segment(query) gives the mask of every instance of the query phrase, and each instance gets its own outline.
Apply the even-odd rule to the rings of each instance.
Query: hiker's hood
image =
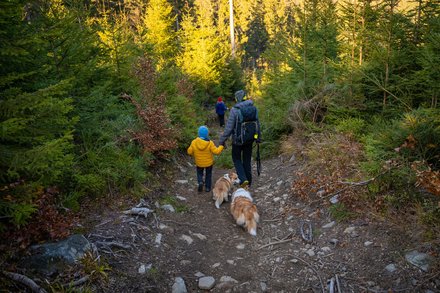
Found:
[[[251,100],[247,100],[243,101],[239,103],[235,104],[234,108],[235,107],[237,108],[241,108],[251,105],[253,105],[253,101]]]
[[[211,141],[204,140],[198,137],[197,137],[195,141],[195,147],[199,150],[203,151],[204,150],[209,146],[210,142]]]

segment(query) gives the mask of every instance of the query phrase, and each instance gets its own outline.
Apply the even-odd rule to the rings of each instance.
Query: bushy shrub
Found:
[[[358,139],[360,139],[365,133],[366,127],[366,123],[363,119],[359,118],[348,118],[340,120],[336,126],[336,130],[345,133]]]
[[[393,158],[398,157],[410,161],[425,161],[437,168],[439,163],[440,153],[440,110],[434,109],[420,109],[403,115],[402,119],[397,119],[390,122],[384,121],[376,121],[371,127],[371,134],[366,137],[366,144],[367,154],[371,160],[375,161],[380,160],[384,161]]]
[[[373,125],[370,128],[370,134],[364,137],[367,161],[362,163],[363,169],[374,176],[378,176],[376,183],[376,188],[375,192],[380,192],[385,194],[391,191],[393,191],[384,198],[393,206],[399,206],[420,201],[423,196],[417,189],[416,185],[422,185],[418,182],[426,183],[428,187],[431,182],[426,177],[427,172],[422,172],[418,166],[416,169],[414,163],[421,162],[421,165],[426,165],[429,170],[434,171],[438,169],[440,149],[440,111],[435,109],[420,109],[404,114],[401,118],[390,121],[380,120],[375,120]],[[430,171],[430,174],[435,174]]]
[[[62,183],[65,175],[73,166],[73,129],[77,119],[72,117],[72,100],[66,96],[71,84],[67,80],[57,84],[45,87],[34,92],[23,92],[16,89],[3,92],[3,98],[0,102],[0,126],[2,130],[0,137],[0,151],[1,155],[0,164],[0,215],[16,225],[24,225],[31,216],[35,210],[34,199],[36,195],[36,188],[51,186]],[[10,189],[11,186],[15,186],[18,182],[23,182],[20,187]]]
[[[120,96],[131,103],[135,108],[135,112],[138,119],[138,125],[128,130],[131,134],[131,139],[137,142],[141,147],[143,153],[151,153],[158,157],[162,157],[166,156],[168,151],[175,149],[177,145],[175,129],[174,131],[168,114],[166,110],[166,93],[157,91],[157,73],[155,69],[152,60],[147,58],[139,58],[137,63],[134,66],[134,75],[139,80],[141,97],[137,99],[127,94]]]

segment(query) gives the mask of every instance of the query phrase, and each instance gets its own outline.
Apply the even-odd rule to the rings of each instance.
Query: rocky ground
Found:
[[[220,209],[216,209],[210,193],[196,191],[196,171],[189,157],[184,156],[173,163],[175,171],[164,176],[164,171],[157,171],[157,179],[165,182],[149,191],[145,198],[128,202],[114,195],[111,202],[103,203],[98,213],[84,214],[82,224],[87,232],[86,237],[97,245],[101,260],[109,265],[107,281],[88,284],[98,292],[215,292],[440,292],[438,245],[420,242],[416,225],[410,227],[386,220],[371,212],[366,212],[364,216],[348,222],[337,222],[330,217],[325,199],[311,203],[301,201],[291,188],[298,165],[294,158],[278,157],[263,161],[263,170],[261,176],[256,176],[251,190],[261,217],[257,236],[253,237],[235,224],[229,211],[229,203],[224,203]],[[123,213],[136,205],[152,210],[146,217]],[[229,170],[214,168],[214,181]]]

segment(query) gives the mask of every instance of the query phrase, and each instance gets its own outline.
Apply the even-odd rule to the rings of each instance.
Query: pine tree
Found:
[[[413,32],[413,48],[415,59],[417,64],[411,77],[407,79],[409,82],[408,86],[412,94],[414,107],[425,106],[435,108],[439,106],[438,100],[440,91],[440,73],[438,67],[440,60],[440,39],[439,35],[440,29],[440,4],[436,1],[423,1],[419,0],[414,8],[408,12],[408,16],[412,18],[414,23]],[[419,84],[423,84],[426,86],[420,87]]]
[[[51,37],[60,33],[65,24],[62,20],[69,18],[68,13],[61,7],[54,6],[52,10],[41,7],[26,6],[20,0],[1,4],[2,21],[0,31],[8,42],[1,42],[2,60],[0,74],[0,125],[2,130],[0,138],[0,184],[9,188],[1,188],[0,213],[12,218],[15,225],[23,225],[32,214],[34,201],[39,189],[59,184],[65,179],[65,174],[71,171],[73,164],[73,129],[76,119],[72,117],[72,100],[68,95],[71,85],[71,80],[62,80],[67,55],[64,60],[59,52],[67,53],[62,43],[55,43]],[[60,23],[61,30],[44,30],[48,24]],[[24,21],[19,17],[24,11],[26,16]],[[53,20],[60,16],[60,20]]]
[[[244,61],[245,67],[252,68],[262,67],[262,61],[260,58],[265,51],[268,45],[269,37],[264,21],[264,13],[262,3],[259,1],[254,4],[252,8],[252,19],[249,25],[249,28],[247,32],[247,40],[244,46]]]
[[[178,66],[182,68],[183,72],[199,82],[204,92],[207,92],[211,94],[220,95],[222,92],[220,85],[221,76],[226,65],[228,55],[224,50],[214,23],[214,11],[209,0],[197,0],[195,4],[194,8],[188,10],[183,17],[181,37],[182,52],[178,59]]]
[[[165,0],[151,0],[148,4],[145,15],[143,19],[143,23],[146,29],[145,40],[149,45],[152,48],[151,53],[157,59],[158,67],[163,67],[167,66],[167,63],[171,63],[177,51],[178,46],[174,29],[175,21],[176,18],[173,14],[173,7]]]

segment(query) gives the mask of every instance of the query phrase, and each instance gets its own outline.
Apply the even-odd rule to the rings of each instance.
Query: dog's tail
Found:
[[[251,206],[246,208],[245,210],[245,214],[247,217],[246,222],[246,226],[247,230],[252,236],[256,236],[257,234],[257,224],[259,221],[259,215],[257,211],[257,209],[255,205],[253,205]]]

